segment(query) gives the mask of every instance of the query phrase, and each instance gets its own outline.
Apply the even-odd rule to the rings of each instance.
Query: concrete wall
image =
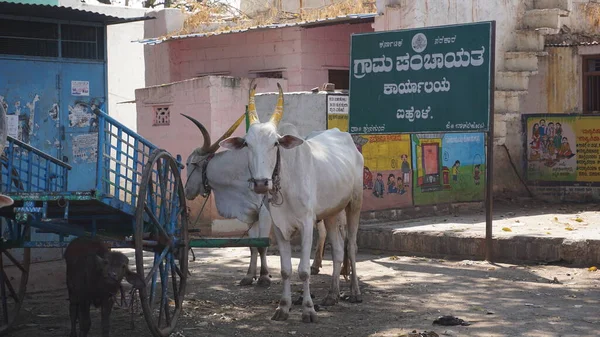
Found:
[[[571,15],[562,19],[562,23],[567,26],[571,33],[583,33],[596,32],[597,35],[600,30],[600,2],[597,0],[572,0]]]
[[[195,118],[205,126],[214,140],[224,133],[245,110],[249,87],[250,79],[216,76],[209,76],[172,83],[166,85],[149,87],[136,90],[137,122],[138,133],[159,147],[165,149],[174,155],[179,154],[186,160],[188,155],[197,147],[201,145],[202,137],[198,129],[188,120],[180,114],[186,114]],[[210,222],[214,219],[220,219],[213,201],[208,203],[198,223],[195,223],[203,202],[203,198],[197,198],[194,202],[187,202],[191,210],[191,221],[190,228],[200,228],[207,231],[203,234],[211,234]],[[155,106],[169,107],[170,113],[170,125],[153,126]],[[286,91],[287,85],[285,80],[259,79],[257,92],[274,92],[278,81]],[[233,135],[245,135],[245,128],[242,124]],[[186,170],[183,170],[183,182],[185,183]]]
[[[284,94],[284,115],[281,121],[293,124],[297,127],[298,131],[302,137],[306,137],[309,133],[326,129],[326,121],[327,97],[326,92],[313,93],[309,92],[293,92]],[[256,105],[260,121],[268,121],[272,114],[279,94],[273,93],[256,94]]]
[[[547,47],[548,56],[540,59],[540,67],[539,74],[531,78],[530,83],[529,95],[524,100],[523,109],[523,113],[581,113],[583,109],[582,78],[582,56],[587,55],[596,55],[600,54],[600,46],[575,46],[571,47]]]
[[[231,33],[212,36],[174,40],[146,47],[147,76],[146,85],[149,86],[180,81],[200,76],[215,74],[239,77],[257,77],[257,72],[282,71],[284,78],[288,79],[291,91],[307,90],[320,85],[328,81],[328,69],[348,69],[350,54],[350,34],[372,31],[370,24],[346,24],[306,29],[298,27],[275,29],[255,30],[242,33]]]
[[[490,20],[497,20],[497,36],[496,49],[497,55],[502,55],[508,50],[513,48],[515,44],[514,39],[515,30],[519,21],[522,17],[526,7],[525,0],[504,0],[500,1],[478,0],[467,1],[461,0],[423,0],[419,1],[401,0],[386,0],[388,6],[385,10],[385,15],[377,17],[374,25],[375,31],[379,31],[465,23]],[[504,61],[502,57],[496,57],[496,71],[504,68]]]
[[[266,11],[271,8],[280,6],[283,11],[287,12],[298,13],[302,3],[302,8],[305,9],[319,8],[335,2],[339,2],[341,0],[241,0],[240,5],[241,11],[250,15]]]

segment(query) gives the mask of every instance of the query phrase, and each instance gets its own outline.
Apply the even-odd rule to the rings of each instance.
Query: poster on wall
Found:
[[[485,162],[485,133],[433,133],[431,134],[412,134],[412,164],[414,184],[413,191],[414,206],[454,202],[484,201],[486,160]]]
[[[353,135],[355,144],[364,157],[363,182],[363,202],[362,211],[368,211],[412,207],[412,188],[413,184],[410,145],[410,135]]]
[[[600,184],[600,116],[588,116],[559,114],[553,115],[528,115],[524,117],[526,130],[526,172],[527,180],[536,184],[557,185],[587,183],[591,185]]]
[[[336,95],[328,94],[327,97],[327,129],[337,128],[341,131],[348,132],[349,103],[349,95]]]

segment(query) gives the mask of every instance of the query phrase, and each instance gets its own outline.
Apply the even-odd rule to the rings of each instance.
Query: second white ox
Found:
[[[272,217],[281,259],[281,274],[283,282],[283,294],[272,320],[287,320],[292,303],[290,277],[292,272],[290,239],[295,231],[299,231],[302,239],[301,257],[298,269],[299,276],[303,283],[302,321],[307,322],[315,322],[317,317],[310,294],[310,256],[313,233],[313,226],[316,220],[324,219],[328,237],[332,245],[334,268],[332,278],[332,286],[325,302],[337,303],[339,296],[339,279],[342,261],[348,256],[351,266],[351,302],[362,302],[356,271],[357,236],[363,193],[363,157],[354,144],[350,134],[333,129],[313,134],[305,140],[293,134],[278,135],[278,126],[283,114],[283,92],[278,83],[279,95],[275,111],[268,123],[260,123],[254,104],[253,89],[250,94],[249,111],[250,126],[245,138],[231,137],[221,142],[221,146],[243,152],[248,162],[241,165],[250,168],[254,192],[270,196],[269,211]],[[339,213],[345,210],[347,223],[346,249],[343,248]]]
[[[247,151],[226,151],[215,153],[218,149],[220,141],[230,136],[246,117],[244,113],[215,143],[211,145],[211,138],[205,127],[197,120],[187,115],[183,115],[194,123],[199,129],[203,137],[203,145],[194,150],[187,159],[187,179],[185,189],[186,198],[191,201],[201,194],[207,198],[211,191],[214,191],[216,205],[220,215],[226,218],[235,218],[249,225],[248,235],[253,238],[262,237],[268,237],[271,230],[272,221],[268,210],[263,202],[264,198],[258,195],[248,188],[248,181],[250,177],[247,164],[248,160]],[[261,263],[260,276],[257,281],[259,286],[270,286],[270,279],[266,256],[266,248],[257,248],[251,247],[251,261],[246,275],[240,282],[240,286],[251,285],[256,277],[258,255],[260,254]],[[319,242],[311,270],[316,274],[321,266],[326,235],[323,222],[318,222]]]

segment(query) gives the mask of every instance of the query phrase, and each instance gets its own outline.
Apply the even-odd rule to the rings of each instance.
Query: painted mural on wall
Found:
[[[412,171],[410,145],[410,135],[353,135],[354,141],[364,158],[363,185],[363,211],[411,207],[412,203]]]
[[[550,184],[579,183],[583,182],[594,183],[600,182],[600,116],[553,115],[528,115],[525,120],[527,139],[527,161],[526,165],[527,179],[533,182],[546,182]]]
[[[415,206],[454,202],[484,201],[485,173],[485,152],[484,133],[434,133],[432,134],[412,134],[412,148],[413,158],[412,163],[414,183],[413,198]]]

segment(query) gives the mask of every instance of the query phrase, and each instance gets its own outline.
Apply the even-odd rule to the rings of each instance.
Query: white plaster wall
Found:
[[[291,93],[284,93],[284,115],[281,122],[287,122],[295,125],[298,129],[300,136],[305,137],[313,131],[326,130],[326,92],[313,93],[311,92],[293,92]],[[256,94],[256,105],[259,119],[264,122],[269,120],[274,110],[278,94],[274,93]]]
[[[596,0],[572,0],[572,7],[570,15],[567,17],[562,19],[561,21],[568,29],[571,33],[586,33],[590,35],[595,35],[600,34],[600,1]]]
[[[503,70],[504,64],[503,53],[515,47],[515,32],[526,8],[527,0],[421,0],[417,1],[411,0],[387,0],[377,2],[380,6],[384,4],[388,6],[383,9],[378,6],[378,12],[385,11],[384,15],[376,18],[374,25],[375,31],[381,31],[444,25],[496,20],[496,32],[497,36],[496,43],[496,70]]]

